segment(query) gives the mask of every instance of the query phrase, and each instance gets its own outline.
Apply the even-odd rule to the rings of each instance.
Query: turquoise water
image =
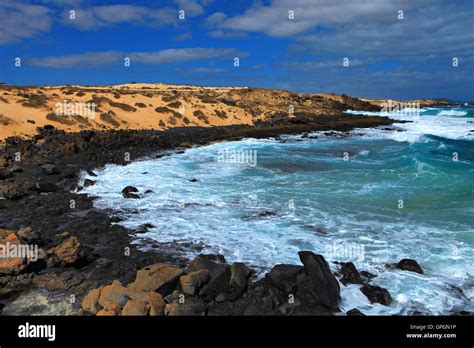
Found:
[[[244,261],[263,271],[278,263],[299,263],[297,250],[311,250],[322,254],[330,261],[352,261],[358,268],[377,274],[372,283],[387,288],[395,300],[391,306],[371,305],[356,285],[342,286],[342,310],[356,307],[366,314],[410,314],[416,312],[436,314],[447,314],[459,310],[473,310],[474,282],[474,138],[474,109],[470,107],[421,109],[421,115],[389,114],[393,118],[414,121],[406,124],[396,123],[394,129],[360,129],[347,134],[313,133],[309,137],[289,136],[279,140],[271,139],[219,143],[156,159],[136,162],[124,167],[111,165],[101,170],[96,185],[86,188],[86,192],[100,197],[96,202],[97,207],[118,209],[128,219],[120,224],[133,228],[145,223],[156,225],[138,241],[145,249],[151,238],[162,242],[193,243],[204,248],[204,252],[222,253],[228,261]],[[385,268],[385,264],[398,261],[403,258],[412,258],[418,261],[425,271],[424,275]],[[125,185],[134,185],[142,192],[148,189],[155,191],[139,200],[123,199],[120,192]],[[255,151],[257,162],[235,163],[228,155],[223,161],[221,154],[240,154],[240,160],[248,160],[249,151]],[[185,249],[186,256],[193,257],[198,253],[194,248]],[[126,213],[134,208],[139,214]]]

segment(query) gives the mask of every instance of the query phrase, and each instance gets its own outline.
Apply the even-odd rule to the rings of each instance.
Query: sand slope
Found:
[[[161,130],[178,126],[217,126],[246,124],[250,125],[260,120],[275,117],[289,117],[291,113],[303,113],[316,117],[320,115],[336,115],[348,108],[357,109],[369,109],[380,103],[350,97],[325,94],[300,94],[279,90],[233,87],[206,87],[140,83],[108,86],[81,86],[75,85],[35,87],[0,86],[0,140],[12,136],[29,137],[37,133],[35,128],[50,124],[59,129],[74,132],[87,129],[107,130],[112,129],[148,129]],[[96,107],[95,114],[89,115],[76,110],[66,115],[58,111],[58,106],[65,106],[64,101],[70,105],[79,106],[83,103],[94,103]]]

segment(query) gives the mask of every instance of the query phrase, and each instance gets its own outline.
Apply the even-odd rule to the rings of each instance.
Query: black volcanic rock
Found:
[[[303,272],[304,272],[304,267],[298,265],[280,264],[274,266],[271,271],[266,274],[266,280],[271,284],[281,291],[286,295],[296,293],[298,287],[297,284],[297,276]]]
[[[341,266],[339,273],[342,277],[340,280],[342,284],[346,285],[347,284],[361,284],[364,282],[363,281],[360,274],[357,270],[355,266],[352,262],[342,262],[338,264]]]
[[[139,191],[138,189],[132,186],[126,186],[122,191],[122,195],[124,198],[131,199],[140,199],[140,196],[135,193]]]
[[[122,191],[123,194],[128,193],[135,193],[140,191],[136,188],[132,186],[126,186]]]
[[[33,185],[33,190],[35,190],[41,193],[44,192],[53,192],[58,190],[59,188],[57,184],[53,182],[36,182],[34,186]]]
[[[84,182],[84,187],[87,187],[95,185],[96,181],[88,179],[85,179]]]
[[[363,294],[367,296],[367,297],[371,303],[379,303],[385,305],[389,305],[392,303],[392,299],[390,293],[385,289],[378,286],[370,285],[366,284],[360,289]]]
[[[307,277],[311,284],[311,288],[316,303],[321,305],[331,310],[335,310],[339,307],[340,299],[340,288],[337,280],[332,273],[327,262],[326,261],[323,256],[315,254],[309,251],[300,251],[298,254],[302,263],[303,263]]]
[[[226,264],[219,264],[211,273],[211,277],[209,281],[199,292],[199,296],[207,300],[214,299],[220,294],[224,293],[228,290],[231,274],[230,266]]]
[[[424,272],[420,265],[414,260],[410,259],[403,259],[393,266],[395,267],[395,268],[407,271],[415,272],[420,274],[424,274]]]
[[[364,314],[357,309],[355,308],[352,309],[346,312],[346,315],[349,316],[365,316]]]

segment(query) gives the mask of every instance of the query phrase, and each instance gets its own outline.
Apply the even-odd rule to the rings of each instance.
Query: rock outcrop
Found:
[[[277,265],[263,278],[252,280],[253,271],[242,263],[226,264],[222,257],[211,255],[199,255],[183,270],[168,264],[156,264],[143,268],[137,272],[135,281],[125,286],[120,281],[114,281],[109,285],[91,290],[82,300],[82,309],[84,313],[98,315],[215,315],[224,313],[238,315],[269,314],[277,315],[286,314],[330,314],[338,310],[340,298],[339,286],[327,263],[321,255],[316,255],[311,252],[300,252],[300,258],[305,266],[289,265]]]

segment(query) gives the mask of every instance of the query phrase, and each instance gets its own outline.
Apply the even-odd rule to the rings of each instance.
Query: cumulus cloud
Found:
[[[29,58],[28,63],[34,66],[52,68],[68,68],[79,67],[102,66],[113,64],[121,64],[126,56],[131,59],[131,63],[153,64],[157,64],[215,59],[231,59],[236,56],[241,57],[247,56],[246,53],[234,48],[181,48],[179,49],[168,49],[152,52],[120,52],[116,51],[96,52],[88,52],[81,54]]]
[[[63,10],[62,15],[63,23],[74,26],[82,30],[91,30],[114,25],[114,24],[127,23],[156,27],[160,27],[166,25],[175,24],[178,20],[178,10],[184,10],[186,17],[194,17],[204,14],[204,7],[207,3],[206,1],[188,0],[175,0],[164,7],[149,7],[134,5],[128,5],[120,4],[97,6],[72,8]],[[75,19],[70,19],[70,10],[76,11]]]
[[[304,33],[313,30],[318,26],[337,25],[358,21],[373,21],[382,22],[396,17],[398,9],[409,7],[411,2],[406,0],[369,0],[347,1],[319,0],[273,0],[268,6],[258,3],[246,10],[242,15],[227,18],[213,17],[217,14],[210,15],[215,20],[208,24],[218,25],[221,29],[256,32],[262,32],[274,37],[288,37]],[[294,15],[294,19],[289,18],[290,10]],[[422,4],[426,0],[419,0],[418,4]],[[220,22],[214,22],[220,18]]]
[[[177,11],[170,8],[150,9],[145,7],[126,5],[107,5],[105,6],[97,6],[88,8],[68,9],[62,12],[63,23],[67,25],[71,25],[83,30],[88,30],[97,29],[122,23],[132,23],[142,25],[147,25],[157,27],[174,23],[177,19]],[[71,17],[70,11],[75,11],[74,16]]]
[[[47,7],[36,5],[26,4],[14,1],[2,0],[0,3],[0,44],[5,44],[17,42],[23,39],[35,36],[42,33],[49,31],[51,26],[52,20],[50,11]]]

